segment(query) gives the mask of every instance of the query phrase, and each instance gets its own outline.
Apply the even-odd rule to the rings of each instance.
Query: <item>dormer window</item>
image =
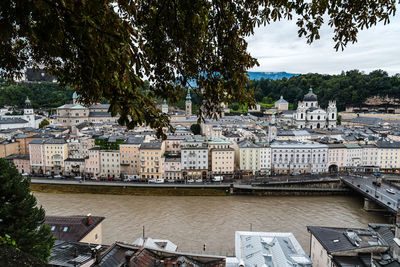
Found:
[[[64,227],[63,230],[63,232],[67,232],[68,231],[68,227]]]

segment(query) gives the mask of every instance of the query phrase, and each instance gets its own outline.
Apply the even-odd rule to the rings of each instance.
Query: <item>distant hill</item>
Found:
[[[285,77],[285,78],[289,78],[300,75],[298,74],[283,72],[248,72],[250,81],[251,80],[259,80],[262,78],[264,79],[279,80]]]

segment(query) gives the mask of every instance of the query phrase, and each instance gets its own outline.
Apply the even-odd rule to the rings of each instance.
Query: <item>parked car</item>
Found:
[[[314,176],[318,176],[320,174],[317,172],[312,172],[311,175]]]
[[[386,189],[387,192],[391,194],[395,194],[395,192],[391,187],[390,189]]]
[[[64,176],[58,175],[54,175],[54,179],[62,179],[63,177]]]
[[[156,179],[155,183],[161,184],[159,183],[164,183],[164,179],[163,178],[159,178],[157,179]]]
[[[291,175],[293,176],[297,176],[301,174],[300,172],[292,172]]]
[[[82,176],[75,176],[74,179],[78,180],[82,180]]]
[[[213,182],[222,182],[224,178],[222,177],[224,176],[214,176],[212,179]]]
[[[127,177],[122,180],[125,182],[129,182],[133,181],[133,178]]]
[[[149,179],[148,182],[151,183],[156,183],[156,179]]]
[[[196,179],[195,182],[198,183],[202,183],[203,181],[201,178],[200,179]]]
[[[106,179],[109,181],[114,181],[114,177],[111,176]]]
[[[188,178],[187,183],[194,183],[194,179],[189,179]]]
[[[175,180],[171,179],[167,179],[167,182],[170,183],[175,183]]]

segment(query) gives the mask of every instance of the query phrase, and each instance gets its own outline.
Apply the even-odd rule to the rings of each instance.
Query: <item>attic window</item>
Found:
[[[340,240],[337,239],[333,240],[333,243],[338,243],[339,241]]]
[[[52,226],[51,229],[51,231],[54,231],[55,230],[55,226]]]
[[[64,227],[63,230],[63,232],[67,232],[68,228],[69,227]]]

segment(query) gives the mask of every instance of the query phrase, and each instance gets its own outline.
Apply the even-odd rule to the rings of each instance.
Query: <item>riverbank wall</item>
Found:
[[[63,181],[58,182],[52,181],[33,181],[31,183],[31,189],[33,192],[56,193],[78,193],[101,194],[127,195],[150,196],[218,196],[241,195],[268,196],[302,196],[345,195],[353,193],[349,189],[345,188],[339,181],[332,181],[320,183],[285,183],[262,185],[257,186],[229,184],[209,185],[171,185],[141,184],[122,184],[124,183],[97,184],[92,182],[82,183]]]

